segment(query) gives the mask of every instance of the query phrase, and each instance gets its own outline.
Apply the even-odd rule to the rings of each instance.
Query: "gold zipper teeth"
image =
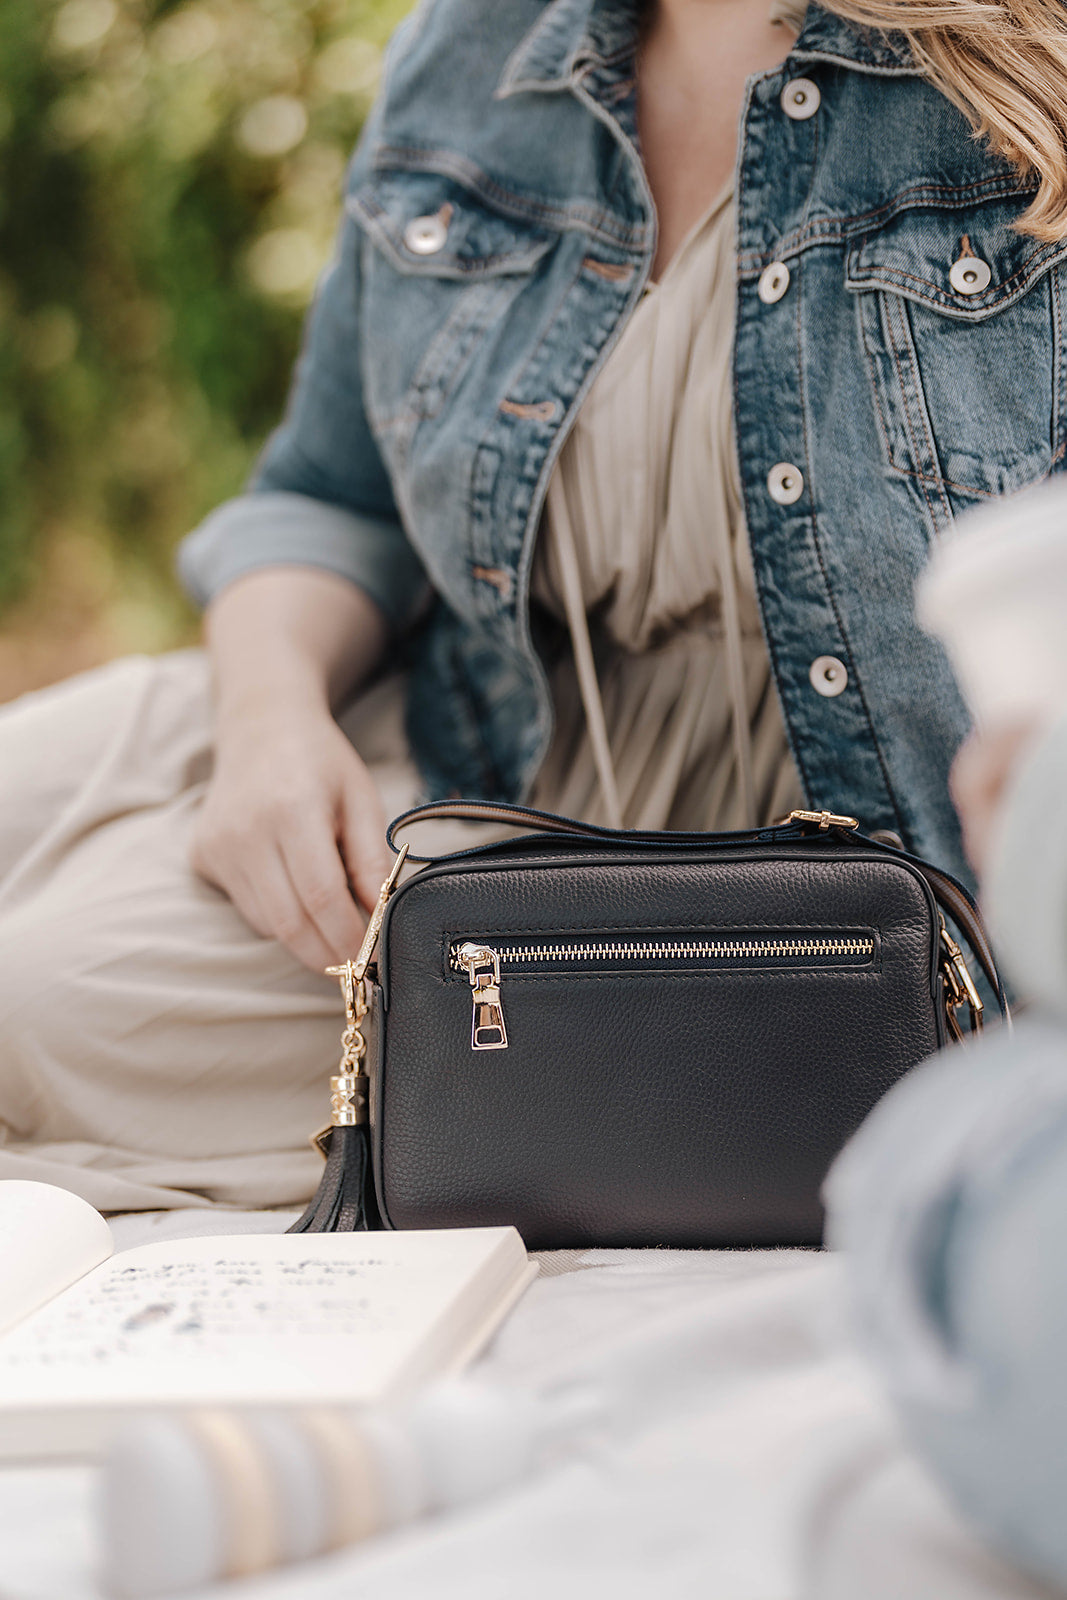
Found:
[[[637,944],[623,943],[528,946],[516,948],[494,946],[501,963],[647,959],[826,956],[872,956],[875,942],[869,938],[802,940],[649,942]],[[462,969],[454,948],[450,962],[455,970]]]

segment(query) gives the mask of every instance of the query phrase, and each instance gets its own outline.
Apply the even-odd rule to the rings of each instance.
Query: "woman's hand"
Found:
[[[307,966],[319,972],[357,953],[370,909],[386,874],[385,817],[374,783],[364,765],[329,713],[306,704],[273,705],[250,711],[239,726],[231,726],[218,751],[216,770],[198,821],[193,846],[193,868],[226,893],[254,929],[263,936],[276,938]]]
[[[385,619],[365,593],[344,579],[319,571],[293,567],[262,570],[234,582],[210,607],[206,628],[216,679],[216,762],[193,840],[192,865],[199,874],[226,893],[258,934],[279,940],[303,963],[318,972],[355,954],[387,868],[386,819],[372,778],[333,718],[332,707],[368,673],[386,647]]]

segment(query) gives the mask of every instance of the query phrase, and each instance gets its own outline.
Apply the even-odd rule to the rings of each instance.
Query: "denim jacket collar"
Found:
[[[863,71],[888,75],[919,74],[920,70],[903,35],[894,32],[884,33],[852,24],[811,1],[802,28],[791,54],[796,59],[836,61]]]
[[[639,0],[552,0],[540,18],[519,43],[506,64],[495,95],[502,99],[519,92],[560,90],[571,87],[584,67],[608,64],[633,51]]]
[[[508,60],[495,93],[498,99],[522,92],[562,90],[572,86],[584,67],[611,64],[632,50],[640,0],[552,0],[536,23],[526,34]],[[799,59],[839,61],[864,71],[893,74],[915,73],[919,70],[902,36],[861,29],[811,2],[792,54]]]

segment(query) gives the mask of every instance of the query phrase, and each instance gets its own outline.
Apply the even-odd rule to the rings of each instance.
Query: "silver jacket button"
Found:
[[[845,665],[836,657],[823,655],[814,660],[809,670],[809,679],[812,686],[819,695],[829,698],[835,697],[842,693],[848,684],[848,674]]]
[[[408,223],[403,234],[404,244],[411,253],[419,255],[429,255],[439,252],[445,244],[447,236],[447,226],[440,216],[435,214],[417,217]]]
[[[959,257],[952,265],[949,274],[950,283],[957,292],[964,295],[978,294],[987,288],[991,280],[991,269],[988,263],[973,255]]]
[[[758,294],[761,301],[766,304],[772,304],[780,300],[787,290],[790,280],[790,272],[788,266],[781,262],[774,262],[764,269],[758,281]]]
[[[787,83],[782,92],[780,100],[783,111],[791,120],[805,120],[815,114],[821,102],[821,94],[817,85],[811,80],[804,78],[796,78]]]
[[[799,499],[804,489],[804,478],[799,468],[792,464],[782,462],[775,465],[768,474],[767,479],[768,490],[772,499],[780,505],[790,505]]]

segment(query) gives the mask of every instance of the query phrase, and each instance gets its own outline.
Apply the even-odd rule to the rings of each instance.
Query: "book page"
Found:
[[[109,1228],[101,1215],[83,1199],[54,1185],[22,1180],[1,1180],[0,1185],[0,1333],[12,1327],[112,1255],[113,1244]]]
[[[440,1328],[451,1346],[464,1292],[512,1234],[517,1242],[518,1271],[525,1269],[525,1255],[513,1229],[480,1229],[401,1234],[355,1234],[212,1237],[147,1245],[122,1254],[0,1340],[0,1406],[134,1401],[363,1399],[381,1393]],[[441,1348],[437,1364],[445,1366],[455,1351]],[[475,1323],[487,1307],[472,1304],[470,1316]],[[432,1349],[425,1352],[429,1368],[435,1366]]]

